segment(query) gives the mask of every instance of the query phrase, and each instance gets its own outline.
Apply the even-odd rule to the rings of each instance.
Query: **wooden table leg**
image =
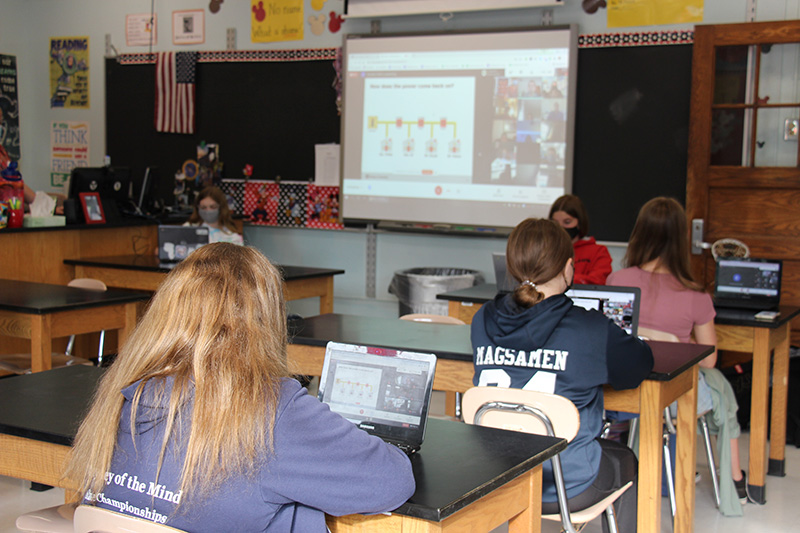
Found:
[[[768,411],[768,396],[770,363],[769,328],[755,328],[754,333],[750,433],[749,472],[748,487],[750,496],[758,503],[762,504],[766,503],[765,488],[767,427]]]
[[[675,533],[689,533],[693,531],[693,521],[695,501],[695,478],[697,427],[697,386],[699,369],[696,364],[692,370],[692,388],[678,398],[678,413],[676,443],[676,473],[675,477],[676,491],[676,515],[673,528]]]
[[[641,533],[651,532],[656,533],[660,532],[661,514],[662,442],[662,422],[663,412],[661,406],[661,382],[646,380],[640,385],[639,456],[637,531]]]
[[[539,465],[527,474],[529,486],[529,505],[525,511],[510,519],[508,525],[508,533],[541,532],[541,521],[542,473],[542,465]]]
[[[325,281],[325,287],[324,294],[320,295],[320,314],[324,314],[333,313],[334,305],[334,289],[333,276],[329,276]]]
[[[771,412],[769,458],[767,474],[775,476],[785,476],[785,449],[787,416],[789,357],[790,341],[790,324],[788,322],[778,330],[772,330],[773,337],[781,336],[774,348]]]
[[[138,308],[138,303],[130,303],[124,305],[124,323],[123,327],[119,328],[118,337],[118,351],[122,347],[135,327],[137,322]]]
[[[52,348],[51,325],[51,315],[47,314],[41,315],[32,315],[31,324],[31,372],[41,372],[52,368]]]

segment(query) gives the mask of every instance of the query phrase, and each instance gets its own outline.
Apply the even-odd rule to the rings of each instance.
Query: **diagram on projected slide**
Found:
[[[330,401],[345,404],[353,404],[370,408],[376,408],[381,375],[382,370],[346,365],[340,363],[337,370]]]
[[[362,174],[370,174],[409,176],[472,176],[475,80],[468,77],[415,77],[411,78],[370,78],[365,82],[364,97],[364,128],[362,152]]]

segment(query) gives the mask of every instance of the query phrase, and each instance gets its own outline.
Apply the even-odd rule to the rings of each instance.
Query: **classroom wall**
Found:
[[[151,0],[3,0],[0,4],[0,53],[17,56],[21,117],[21,166],[25,180],[36,189],[49,190],[49,126],[53,120],[85,120],[91,126],[90,165],[101,165],[105,151],[105,115],[103,58],[107,33],[119,53],[147,52],[147,47],[126,47],[124,25],[126,14],[150,12]],[[287,264],[344,268],[347,274],[335,278],[336,312],[396,316],[397,300],[386,291],[395,271],[420,266],[447,266],[469,268],[484,272],[488,281],[492,281],[491,252],[504,250],[503,239],[390,233],[376,234],[376,299],[368,298],[365,290],[367,233],[362,230],[336,232],[304,229],[250,227],[245,229],[246,241],[262,250],[275,261]],[[343,33],[369,33],[370,20],[347,19],[339,32],[314,36],[306,27],[304,40],[270,44],[250,43],[250,2],[239,0],[224,2],[218,14],[208,12],[208,0],[171,0],[154,3],[159,25],[156,51],[177,50],[225,50],[227,28],[236,28],[238,49],[322,48],[341,45]],[[577,23],[580,34],[619,33],[647,30],[691,29],[691,25],[623,28],[607,28],[605,9],[591,16],[582,11],[580,0],[566,0],[562,7],[488,11],[476,13],[457,13],[447,22],[437,15],[407,16],[381,19],[381,31],[388,32],[510,27],[540,25],[546,10],[552,11],[553,24]],[[90,110],[49,109],[48,47],[50,37],[90,36]],[[800,0],[705,0],[704,23],[729,23],[800,18]],[[172,44],[170,22],[172,10],[205,9],[206,41],[202,46],[176,46]],[[291,304],[291,310],[304,315],[316,314],[316,302],[300,302]],[[625,244],[610,245],[615,268],[619,268]],[[342,12],[343,0],[326,0],[322,12]],[[317,12],[312,10],[311,0],[305,0],[306,17]]]

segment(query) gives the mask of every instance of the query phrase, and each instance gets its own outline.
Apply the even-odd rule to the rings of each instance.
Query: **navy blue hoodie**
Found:
[[[475,371],[473,382],[477,385],[529,389],[561,395],[571,400],[579,410],[581,423],[578,434],[561,456],[568,498],[572,498],[588,488],[598,475],[601,450],[595,439],[601,431],[603,416],[603,385],[609,384],[616,389],[634,388],[642,382],[652,369],[653,359],[651,350],[642,340],[628,334],[601,313],[574,306],[570,299],[562,295],[552,296],[529,308],[519,307],[508,293],[498,296],[479,310],[473,318],[471,333]],[[553,502],[557,500],[551,464],[549,460],[543,466],[543,502]]]

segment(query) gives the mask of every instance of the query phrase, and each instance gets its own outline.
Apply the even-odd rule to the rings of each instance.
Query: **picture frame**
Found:
[[[86,224],[105,224],[106,220],[101,199],[99,193],[80,193],[79,195]]]
[[[181,10],[172,12],[172,24],[173,44],[177,45],[198,44],[203,44],[205,40],[204,12],[201,8],[196,10]]]

